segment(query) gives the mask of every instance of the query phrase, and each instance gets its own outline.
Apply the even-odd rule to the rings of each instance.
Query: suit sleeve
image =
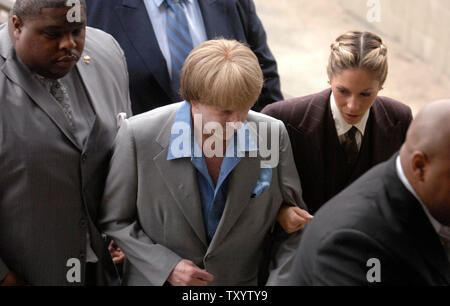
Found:
[[[240,3],[242,5],[245,16],[241,19],[247,24],[243,24],[246,29],[247,42],[252,50],[256,55],[261,66],[265,80],[261,95],[253,109],[260,112],[266,105],[274,102],[283,100],[283,96],[280,87],[280,79],[278,74],[276,61],[271,51],[268,46],[266,33],[260,20],[256,13],[255,5],[253,0],[241,0]]]
[[[2,282],[10,271],[9,269],[6,265],[2,260],[1,258],[0,260],[0,283]]]
[[[280,130],[280,139],[279,162],[278,169],[279,173],[278,177],[284,203],[288,205],[296,205],[306,210],[307,208],[302,198],[302,192],[300,182],[293,158],[293,155],[289,139],[286,129],[281,121],[278,121]],[[292,263],[296,252],[300,244],[300,239],[303,231],[299,231],[295,233],[288,235],[281,228],[277,227],[274,233],[275,237],[275,254],[271,260],[269,276],[266,285],[270,286],[275,285],[286,285],[290,275]]]
[[[137,218],[137,192],[138,180],[136,150],[132,129],[129,120],[125,120],[122,124],[115,142],[113,155],[111,160],[110,171],[106,183],[104,196],[101,207],[99,224],[104,232],[111,237],[124,252],[130,264],[144,275],[151,285],[163,285],[176,265],[182,258],[164,246],[154,243],[147,234],[143,231]]]
[[[400,271],[401,264],[396,262],[389,256],[389,252],[376,240],[364,233],[356,230],[348,229],[344,229],[330,234],[318,242],[317,248],[307,246],[306,248],[301,249],[297,257],[294,261],[293,269],[298,274],[292,276],[290,285],[335,286],[360,286],[377,285],[381,284],[386,285],[404,283],[405,280],[400,280],[401,277],[408,277],[403,273],[393,273],[390,271]]]

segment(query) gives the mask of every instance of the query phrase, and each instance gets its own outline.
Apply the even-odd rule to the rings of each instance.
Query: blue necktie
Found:
[[[180,0],[165,0],[168,8],[167,13],[167,26],[166,30],[171,58],[172,86],[174,91],[178,93],[180,86],[180,81],[181,71],[185,60],[193,48],[192,38],[190,34],[188,22]]]

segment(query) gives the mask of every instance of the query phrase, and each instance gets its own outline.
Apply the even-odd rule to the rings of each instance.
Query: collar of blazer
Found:
[[[327,127],[328,112],[330,104],[331,89],[327,89],[319,93],[305,98],[305,102],[308,101],[303,113],[299,118],[300,118],[298,123],[289,123],[290,128],[303,135],[307,138],[311,140],[313,146],[320,148],[321,144],[316,142],[321,141],[323,132]],[[398,122],[394,123],[385,104],[390,102],[384,100],[387,98],[378,96],[370,109],[370,113],[366,129],[372,126],[377,127],[372,130],[373,136],[373,147],[381,147],[391,143],[391,136],[397,126]],[[376,150],[375,155],[378,151],[382,152],[382,150]]]
[[[160,175],[178,206],[198,237],[208,249],[209,252],[219,245],[223,240],[237,221],[249,203],[253,189],[256,183],[261,171],[259,158],[243,158],[230,175],[229,180],[228,195],[223,214],[213,239],[208,247],[202,215],[198,212],[202,210],[196,173],[189,158],[180,159],[172,161],[167,159],[168,152],[171,135],[171,128],[177,111],[181,103],[177,103],[168,106],[166,120],[155,140],[160,145],[162,150],[157,154],[153,158]],[[192,205],[186,205],[186,203],[192,203]]]
[[[331,89],[327,89],[310,97],[311,98],[309,104],[306,108],[304,115],[301,116],[301,120],[298,124],[293,126],[295,128],[301,133],[306,134],[312,134],[323,128],[323,121],[317,120],[318,118],[322,119],[327,117],[327,112],[330,103]],[[377,128],[380,132],[379,134],[388,136],[392,131],[391,129],[396,126],[384,104],[385,102],[383,97],[378,96],[375,101],[370,110],[370,115],[375,121]]]
[[[59,109],[54,107],[54,102],[49,99],[48,93],[36,78],[31,78],[31,71],[18,59],[8,32],[7,26],[5,24],[0,27],[0,54],[5,60],[4,64],[0,67],[1,71],[13,82],[23,89],[28,95],[51,119],[55,124],[80,152],[84,149],[77,142],[63,113]],[[81,58],[76,65],[82,81],[87,91],[87,95],[91,101],[94,111],[97,114],[96,100],[94,100],[97,84],[85,81],[89,80],[89,76],[95,68],[95,63],[88,65],[82,60],[85,55],[89,54],[89,45],[87,42]],[[90,131],[92,132],[97,124],[97,115]]]
[[[395,250],[406,250],[410,249],[412,244],[418,251],[422,258],[414,258],[415,254],[407,254],[412,261],[418,261],[425,260],[435,271],[439,275],[450,285],[450,265],[447,257],[443,250],[439,237],[429,220],[423,208],[413,194],[408,191],[399,178],[396,169],[396,159],[399,154],[395,154],[389,161],[385,163],[385,169],[386,181],[389,186],[388,193],[389,205],[383,206],[381,208],[383,214],[388,221],[394,219],[393,224],[400,222],[403,226],[400,228],[394,228],[393,235],[397,233],[404,236],[400,236],[395,240],[402,244],[395,246]],[[405,232],[410,239],[404,239]],[[401,229],[405,229],[404,233]]]

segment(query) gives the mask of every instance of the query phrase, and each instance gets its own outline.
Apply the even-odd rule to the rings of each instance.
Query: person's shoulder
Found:
[[[100,29],[91,27],[90,26],[86,26],[86,44],[89,44],[100,45],[103,43],[110,43],[114,40],[113,36]]]
[[[135,125],[139,125],[147,123],[152,123],[156,124],[167,121],[168,116],[175,113],[179,108],[183,102],[179,102],[160,107],[140,114],[134,116],[129,119],[130,123]]]
[[[90,56],[94,60],[91,55],[95,55],[96,59],[109,63],[113,62],[124,61],[124,53],[122,49],[119,44],[113,36],[99,29],[87,26],[86,29],[86,35],[84,53]]]
[[[281,120],[286,123],[290,123],[296,126],[301,122],[303,118],[309,111],[315,112],[323,112],[325,110],[331,94],[331,90],[327,89],[318,93],[308,95],[300,97],[292,98],[287,100],[281,101],[267,105],[261,112],[265,114]]]
[[[383,96],[379,96],[376,101],[376,106],[378,107],[377,111],[381,111],[385,112],[387,116],[397,121],[410,121],[412,118],[412,112],[410,107],[399,101],[392,98],[387,97]]]

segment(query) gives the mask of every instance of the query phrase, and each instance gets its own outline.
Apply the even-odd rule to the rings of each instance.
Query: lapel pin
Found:
[[[86,55],[86,56],[83,57],[84,60],[87,65],[91,64],[90,63],[91,57]]]

